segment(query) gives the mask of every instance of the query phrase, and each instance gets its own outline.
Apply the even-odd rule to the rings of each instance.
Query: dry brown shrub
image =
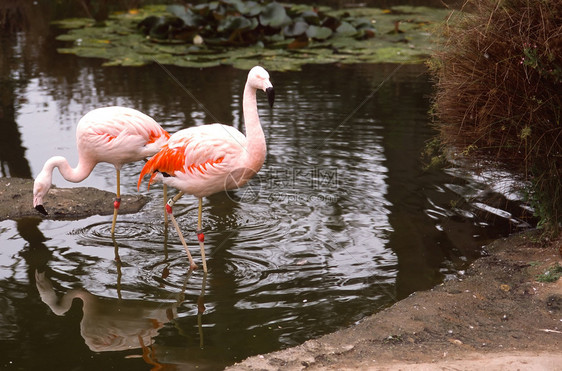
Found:
[[[562,0],[468,0],[462,12],[454,12],[444,27],[443,49],[433,56],[430,66],[436,80],[436,94],[434,104],[434,111],[442,142],[446,145],[478,157],[491,156],[513,170],[522,173],[533,182],[533,199],[539,202],[534,206],[544,222],[557,229],[562,219],[562,196],[561,192],[562,158],[562,125],[561,121],[562,91]]]

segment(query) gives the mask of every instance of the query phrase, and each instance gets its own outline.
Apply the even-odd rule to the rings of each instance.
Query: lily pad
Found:
[[[235,5],[236,8],[242,15],[251,17],[259,15],[263,10],[263,6],[260,4],[254,1],[232,0],[231,4]]]
[[[309,38],[311,38],[319,40],[324,40],[328,38],[332,35],[333,31],[329,28],[328,27],[316,26],[311,26],[307,29],[306,33]]]
[[[55,21],[52,23],[56,25],[60,28],[63,29],[73,29],[85,27],[89,27],[93,26],[96,22],[92,19],[88,18],[70,18],[68,19],[67,19]]]
[[[340,36],[352,36],[357,34],[357,29],[349,23],[344,21],[341,24],[336,30],[336,33]]]
[[[308,24],[313,25],[318,25],[320,24],[320,20],[319,16],[317,12],[312,11],[308,10],[310,11],[305,11],[300,14],[300,15]]]
[[[229,17],[224,19],[218,26],[217,31],[221,32],[228,31],[230,32],[236,30],[243,30],[252,29],[257,27],[257,21],[251,22],[253,21],[245,17],[239,16],[235,16],[233,17]]]
[[[193,12],[188,8],[182,5],[167,5],[167,11],[179,18],[184,22],[186,26],[193,28],[197,27],[203,22],[203,17],[199,14]]]
[[[359,29],[371,28],[373,27],[372,22],[369,18],[351,18],[350,20],[352,25],[357,29],[361,30]]]
[[[293,23],[284,27],[283,29],[283,33],[285,36],[294,37],[299,36],[305,34],[308,28],[309,28],[309,24],[307,22],[301,21],[297,21]]]
[[[291,19],[289,18],[283,5],[276,2],[273,2],[266,5],[261,13],[259,17],[260,23],[264,26],[268,26],[276,28],[282,27],[291,23]]]

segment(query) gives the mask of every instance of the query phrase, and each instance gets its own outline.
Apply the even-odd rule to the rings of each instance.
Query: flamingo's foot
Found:
[[[114,209],[119,209],[121,203],[121,199],[122,198],[118,197],[116,198],[115,199],[113,205],[114,205]]]

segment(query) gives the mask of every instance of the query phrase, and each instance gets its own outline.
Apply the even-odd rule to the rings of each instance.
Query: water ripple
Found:
[[[177,202],[173,212],[199,269],[190,273],[186,253],[174,228],[163,226],[161,185],[144,193],[152,199],[137,215],[118,215],[115,238],[111,237],[111,216],[98,216],[76,221],[43,220],[37,224],[0,229],[1,257],[5,264],[0,274],[14,282],[26,282],[29,264],[23,257],[41,253],[28,262],[45,261],[58,290],[82,288],[103,299],[136,300],[135,305],[166,304],[185,297],[172,324],[163,327],[154,343],[163,348],[162,355],[189,354],[191,369],[204,357],[234,362],[257,352],[265,352],[292,345],[352,323],[416,289],[431,287],[466,262],[492,236],[511,229],[521,207],[504,201],[513,199],[511,191],[502,197],[488,197],[504,190],[509,177],[498,187],[492,187],[495,174],[477,175],[454,169],[421,171],[419,159],[424,143],[434,135],[427,122],[427,102],[422,98],[431,92],[421,70],[406,66],[375,96],[369,94],[388,76],[390,66],[345,67],[334,73],[333,67],[307,66],[302,72],[275,74],[276,85],[285,88],[270,117],[264,117],[268,148],[267,160],[258,177],[259,192],[253,200],[246,199],[242,189],[205,198],[203,206],[203,229],[209,274],[204,279],[197,236],[197,198],[184,196]],[[202,111],[179,106],[169,107],[124,98],[126,103],[152,108],[155,113],[169,112],[168,129],[179,129],[182,116],[203,124]],[[217,91],[232,95],[215,71],[184,74],[187,86],[209,89],[209,81],[217,81],[208,96],[215,99]],[[111,165],[100,165],[89,179],[91,185],[114,190],[115,172]],[[197,300],[206,288],[202,331],[209,340],[205,349],[188,337],[197,335]],[[231,104],[235,125],[241,126],[241,97],[235,94]],[[143,165],[139,163],[124,168],[123,179],[135,178]],[[17,299],[11,302],[24,304],[22,313],[37,307],[44,318],[44,308]],[[33,128],[33,139],[37,138],[37,118],[28,115],[26,127]],[[68,323],[58,318],[52,333],[60,334],[59,323],[76,327],[76,315]],[[125,182],[121,191],[136,192],[135,182]],[[76,91],[98,91],[96,86],[73,86]],[[30,163],[37,170],[44,162],[43,154]],[[139,79],[105,79],[121,85]],[[61,341],[53,349],[69,350],[67,344]],[[38,145],[28,142],[26,148],[45,148]],[[146,74],[144,81],[162,74]],[[31,292],[23,286],[18,295]],[[24,326],[22,331],[18,338],[28,336]],[[51,334],[39,334],[45,338],[57,338]],[[234,91],[244,82],[236,81]],[[128,68],[117,72],[126,76]],[[161,86],[161,77],[153,85]]]
[[[152,224],[139,222],[125,221],[118,220],[116,224],[114,236],[115,240],[142,241],[152,240],[162,234],[162,230],[156,227]],[[100,243],[104,244],[113,240],[111,233],[111,221],[107,222],[100,222],[89,225],[85,227],[73,230],[70,234],[75,235],[85,244],[96,243]]]

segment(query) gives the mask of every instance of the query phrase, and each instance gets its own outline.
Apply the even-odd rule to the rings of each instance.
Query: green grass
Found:
[[[558,263],[553,266],[554,267],[549,268],[546,272],[542,274],[537,276],[537,281],[547,283],[555,282],[556,281],[562,277],[562,265],[561,267]]]

